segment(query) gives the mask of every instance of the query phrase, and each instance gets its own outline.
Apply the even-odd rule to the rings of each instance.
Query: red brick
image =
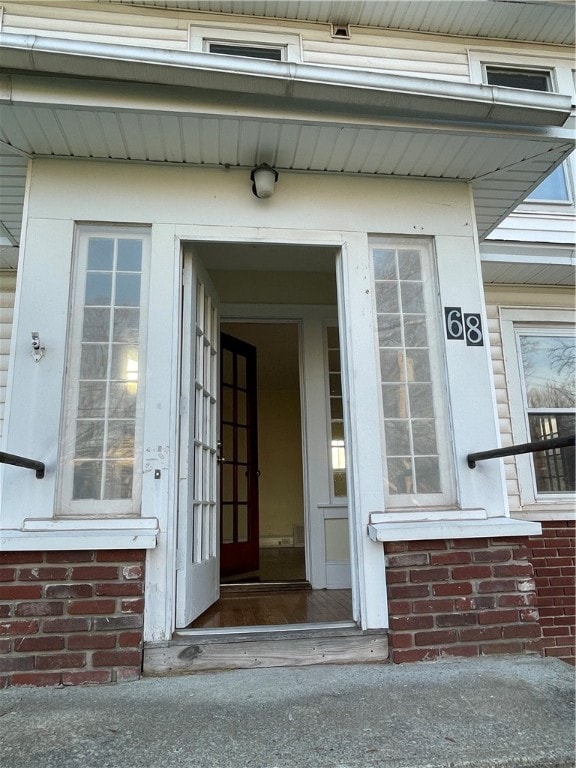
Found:
[[[412,609],[412,603],[409,601],[394,600],[390,600],[388,604],[388,608],[390,615],[394,615],[405,614],[411,613]]]
[[[470,594],[473,592],[472,585],[465,582],[448,582],[450,583],[438,584],[433,585],[432,589],[434,596],[445,596],[454,595],[454,596]]]
[[[17,656],[11,655],[9,656],[0,657],[0,672],[27,671],[34,669],[34,656]]]
[[[102,580],[118,580],[118,567],[112,566],[81,566],[72,568],[72,580],[87,580],[91,581]]]
[[[103,650],[93,652],[92,661],[94,667],[109,666],[141,666],[142,655],[140,650]]]
[[[36,656],[36,669],[43,670],[50,670],[76,668],[86,666],[86,655],[83,653],[63,653],[51,655]]]
[[[109,616],[105,617],[95,616],[92,620],[92,628],[96,631],[110,631],[130,629],[135,629],[141,627],[143,623],[143,618],[141,614],[127,614],[120,616]]]
[[[455,552],[450,552],[432,553],[430,556],[430,565],[448,565],[467,564],[471,562],[471,553],[466,551],[457,551]]]
[[[436,625],[440,628],[476,625],[477,621],[477,613],[453,613],[455,614],[442,615],[436,617]]]
[[[142,579],[144,575],[144,568],[140,565],[127,565],[122,568],[122,574],[123,578],[127,580],[131,580]]]
[[[140,668],[136,667],[129,667],[127,668],[120,668],[116,670],[116,681],[120,683],[123,682],[131,682],[140,679],[141,675]]]
[[[490,626],[492,627],[481,627],[461,629],[459,632],[461,642],[483,642],[489,640],[495,640],[501,637],[501,627]]]
[[[454,579],[461,580],[488,578],[493,574],[490,566],[480,565],[469,565],[471,566],[456,567],[452,568],[452,576]]]
[[[561,576],[561,567],[539,567],[534,569],[535,571],[535,575],[537,582],[545,577],[556,576]]]
[[[446,613],[451,612],[454,608],[454,601],[449,599],[439,599],[437,600],[430,599],[426,600],[417,600],[412,603],[414,613]]]
[[[500,607],[531,606],[536,604],[536,595],[532,593],[524,593],[522,594],[501,595],[498,599],[498,604]]]
[[[97,596],[119,596],[124,597],[135,596],[139,596],[143,594],[143,583],[140,581],[126,582],[111,582],[94,585],[94,594]]]
[[[550,578],[550,586],[570,586],[574,584],[574,579],[568,576],[563,576],[559,577],[554,577]]]
[[[456,598],[455,603],[455,609],[458,611],[481,610],[488,610],[494,608],[496,603],[496,597],[489,595],[480,596]]]
[[[452,548],[457,549],[467,549],[472,550],[487,549],[491,548],[488,539],[483,539],[479,538],[477,539],[458,539],[451,541]]]
[[[406,616],[390,617],[390,629],[397,630],[428,629],[434,626],[433,616],[421,615],[419,616]]]
[[[450,572],[448,568],[425,568],[427,569],[413,570],[410,571],[410,581],[413,583],[431,582],[440,581],[447,581],[450,577]]]
[[[41,585],[17,585],[13,584],[9,586],[0,586],[0,600],[24,600],[28,599],[32,600],[40,598],[42,595],[42,589]]]
[[[14,620],[12,621],[6,621],[0,622],[0,635],[24,635],[33,634],[38,631],[38,622],[35,620],[24,621],[26,620]]]
[[[66,580],[68,572],[66,568],[48,567],[35,567],[33,568],[20,568],[18,575],[18,579],[22,581],[39,581]]]
[[[9,582],[13,581],[15,576],[16,570],[13,568],[0,568],[0,582]]]
[[[522,642],[510,642],[508,643],[498,643],[481,645],[481,653],[484,655],[509,654],[518,654],[522,652]]]
[[[121,609],[122,613],[143,613],[144,609],[144,598],[129,598],[121,601]]]
[[[556,657],[574,664],[574,653],[573,648],[569,647],[557,647],[553,648],[547,648],[545,654],[547,656],[551,656]]]
[[[421,646],[440,645],[449,644],[457,642],[458,638],[457,632],[454,630],[437,630],[439,631],[421,632],[417,632],[415,635],[415,646]]]
[[[407,551],[407,544],[404,542],[384,542],[384,550],[386,554],[394,553],[403,552]]]
[[[62,551],[58,552],[46,552],[46,563],[75,563],[92,562],[94,559],[94,552],[90,551],[75,551],[71,552],[67,551]]]
[[[504,626],[502,629],[502,637],[506,639],[519,638],[533,638],[541,636],[541,627],[536,623],[527,624],[523,624]]]
[[[387,568],[398,568],[414,566],[421,566],[428,565],[430,557],[429,553],[404,553],[400,554],[387,556],[386,561]]]
[[[542,626],[542,632],[545,637],[559,637],[570,636],[570,626]]]
[[[512,557],[512,551],[508,549],[502,549],[500,550],[480,550],[472,553],[473,561],[478,563],[497,562],[504,562],[510,560]]]
[[[390,647],[395,649],[402,648],[411,648],[414,644],[414,639],[412,634],[410,633],[392,632],[389,638],[390,643]]]
[[[14,651],[19,652],[44,651],[52,651],[65,649],[65,641],[64,637],[56,635],[46,636],[39,636],[38,635],[15,639],[14,644]]]
[[[45,686],[56,686],[60,684],[61,676],[59,672],[55,673],[21,673],[12,675],[12,684],[15,686],[34,686],[38,687]]]
[[[47,598],[76,598],[91,597],[93,594],[93,587],[89,584],[74,584],[66,583],[68,584],[48,585],[45,592]]]
[[[438,656],[438,649],[412,649],[408,650],[403,650],[395,651],[392,658],[393,663],[398,663],[428,661],[434,661]]]
[[[99,562],[117,562],[122,564],[135,562],[139,563],[143,563],[145,559],[145,550],[103,550],[97,552],[96,560]]]
[[[124,632],[119,634],[119,646],[123,648],[126,647],[137,647],[141,645],[142,641],[142,632],[132,631],[134,632]]]
[[[566,546],[566,541],[562,538],[554,538],[542,537],[542,543],[546,549],[551,548],[560,548]]]
[[[479,655],[479,648],[477,645],[467,644],[465,645],[451,645],[441,649],[440,654],[441,657],[475,657]]]
[[[479,623],[484,625],[491,624],[493,625],[498,624],[518,622],[519,620],[519,612],[516,610],[497,610],[493,611],[489,611],[478,614]]]
[[[441,540],[418,540],[407,542],[407,550],[412,552],[419,551],[439,551],[448,549],[448,542]]]
[[[387,570],[386,575],[386,580],[388,584],[404,584],[407,580],[407,572],[403,570]]]
[[[11,652],[13,647],[13,643],[12,638],[6,637],[0,639],[0,654],[5,654]]]
[[[62,684],[66,686],[89,684],[104,684],[112,682],[112,674],[111,670],[84,670],[80,671],[64,671],[62,674]]]
[[[421,584],[423,585],[390,585],[388,592],[391,599],[421,598],[429,597],[430,589],[428,585]]]
[[[537,609],[529,608],[531,609],[521,609],[519,612],[519,617],[521,622],[525,622],[538,621],[539,617],[539,613]]]
[[[29,602],[16,604],[15,609],[15,616],[51,616],[62,615],[64,612],[64,605],[62,602],[48,601],[44,601],[40,602]]]
[[[68,639],[68,648],[71,650],[108,649],[116,647],[117,636],[113,634],[95,633],[97,634],[79,634],[71,635]]]
[[[115,600],[97,599],[91,600],[79,600],[68,603],[68,613],[71,615],[76,615],[113,614],[116,609],[116,604]]]
[[[0,552],[0,564],[20,564],[24,563],[28,564],[39,563],[43,563],[43,554],[40,552]]]
[[[47,633],[52,632],[87,632],[90,628],[90,620],[85,618],[79,618],[63,617],[61,618],[45,619],[43,623],[43,631]]]
[[[496,592],[512,592],[516,591],[516,582],[511,580],[497,580],[493,580],[480,582],[478,586],[479,593]]]
[[[0,618],[10,618],[13,612],[13,606],[10,604],[6,603],[4,604],[0,604]]]

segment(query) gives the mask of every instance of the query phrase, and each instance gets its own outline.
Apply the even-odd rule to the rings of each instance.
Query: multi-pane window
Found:
[[[547,92],[552,91],[551,74],[546,70],[537,70],[495,66],[487,66],[485,72],[486,82],[491,85]],[[537,201],[562,202],[569,200],[569,195],[564,166],[560,165],[525,199],[531,202]]]
[[[326,331],[326,339],[328,354],[328,364],[330,407],[330,462],[332,489],[333,497],[347,497],[345,447],[341,374],[341,367],[339,333],[337,326],[327,326]]]
[[[63,511],[94,511],[93,502],[105,502],[105,506],[96,505],[103,512],[136,512],[140,476],[135,470],[140,448],[139,444],[142,391],[143,339],[142,303],[145,262],[145,236],[131,233],[80,233],[76,267],[76,290],[71,315],[71,329],[66,400],[66,421],[62,473]]]
[[[551,332],[519,330],[517,336],[521,365],[522,388],[530,441],[537,441],[572,435],[576,432],[576,387],[575,383],[576,363],[576,338],[559,330]],[[534,453],[532,457],[537,494],[562,494],[575,491],[575,453],[573,447]]]
[[[392,506],[409,506],[418,496],[417,503],[434,504],[454,502],[447,446],[447,420],[444,403],[446,399],[439,332],[436,323],[439,316],[432,258],[432,250],[426,241],[379,242],[372,249],[381,380],[388,502]]]

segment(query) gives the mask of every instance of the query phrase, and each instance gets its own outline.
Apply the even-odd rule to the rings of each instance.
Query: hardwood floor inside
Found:
[[[303,547],[297,548],[261,548],[259,570],[235,575],[222,580],[220,599],[199,617],[189,625],[188,629],[212,629],[263,626],[284,626],[298,624],[343,622],[352,620],[352,607],[351,590],[312,590],[306,579],[305,551]]]
[[[189,629],[210,629],[230,627],[257,626],[277,626],[297,624],[351,621],[352,617],[351,590],[325,590],[275,588],[271,584],[269,590],[258,586],[254,591],[247,587],[236,589],[229,587],[223,587],[220,599],[197,619],[189,625]]]

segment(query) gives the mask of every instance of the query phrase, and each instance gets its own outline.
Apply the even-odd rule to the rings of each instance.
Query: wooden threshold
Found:
[[[274,628],[268,626],[236,628],[237,632],[229,633],[184,630],[178,631],[171,642],[145,644],[143,674],[150,676],[188,674],[199,672],[234,669],[345,663],[385,663],[388,659],[388,640],[386,631],[372,631],[364,632],[351,622],[335,623],[331,625],[302,625]]]

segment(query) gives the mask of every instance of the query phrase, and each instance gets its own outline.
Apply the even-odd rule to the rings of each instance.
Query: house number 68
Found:
[[[467,346],[483,346],[483,335],[481,317],[479,313],[463,313],[461,307],[444,307],[446,335],[448,340],[466,340]]]

